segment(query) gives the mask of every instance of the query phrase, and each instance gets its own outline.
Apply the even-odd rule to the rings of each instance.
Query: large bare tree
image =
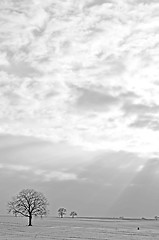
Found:
[[[32,226],[32,217],[34,216],[38,216],[38,215],[42,216],[47,214],[47,210],[48,202],[44,195],[43,194],[32,189],[25,189],[21,191],[20,191],[18,195],[17,196],[12,198],[12,202],[11,200],[8,204],[8,208],[9,212],[11,212],[15,215],[21,215],[25,217],[28,217],[28,226]]]

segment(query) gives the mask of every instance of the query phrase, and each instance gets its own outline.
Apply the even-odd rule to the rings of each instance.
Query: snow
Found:
[[[98,219],[76,218],[62,218],[64,219],[50,217],[44,218],[34,218],[32,227],[27,227],[27,218],[23,217],[16,217],[0,216],[0,240],[31,240],[35,239],[40,240],[44,239],[69,240],[86,240],[90,239],[105,240],[150,240],[159,239],[159,221],[153,220],[120,220]]]

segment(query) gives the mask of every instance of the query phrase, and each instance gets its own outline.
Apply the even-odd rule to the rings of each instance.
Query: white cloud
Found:
[[[6,52],[0,52],[0,66],[8,66],[9,64],[9,63]]]
[[[138,172],[142,171],[144,167],[144,165],[140,165],[136,170]]]
[[[0,168],[4,170],[9,170],[15,172],[26,172],[30,170],[30,167],[29,166],[21,165],[17,164],[19,165],[11,164],[0,164]]]
[[[42,170],[38,169],[40,170],[35,170],[34,173],[35,175],[39,176],[42,181],[50,181],[54,180],[61,181],[76,180],[78,180],[78,178],[76,174],[75,173],[71,173],[59,171],[48,171]]]
[[[1,5],[3,9],[0,19],[2,26],[0,30],[1,51],[0,64],[8,67],[1,69],[0,75],[1,99],[0,103],[1,107],[0,118],[1,123],[0,132],[5,133],[35,136],[55,141],[66,141],[74,145],[79,145],[92,150],[102,149],[111,150],[127,150],[142,153],[151,153],[158,152],[158,147],[156,143],[159,139],[157,123],[158,115],[158,100],[159,90],[158,77],[159,73],[158,66],[159,61],[158,54],[159,50],[158,41],[158,11],[159,5],[153,1],[150,5],[145,1],[140,2],[124,1],[72,1],[44,1],[37,0],[29,2],[24,0],[23,4],[6,1]],[[19,67],[21,72],[16,71]]]
[[[46,169],[35,169],[35,167],[34,166],[30,166],[17,164],[10,164],[6,163],[4,164],[0,164],[0,169],[4,171],[6,171],[10,173],[21,173],[27,177],[28,178],[30,178],[30,175],[33,181],[35,180],[39,180],[48,182],[53,180],[58,181],[78,180],[80,180],[76,174],[65,171],[58,170],[54,171],[50,171]]]
[[[30,169],[30,167],[29,166],[17,165],[13,165],[9,164],[4,166],[6,167],[4,168],[11,170],[20,172],[18,171],[29,171]]]

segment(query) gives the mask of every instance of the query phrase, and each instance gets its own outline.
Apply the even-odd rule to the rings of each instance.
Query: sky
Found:
[[[158,189],[159,177],[159,78],[159,4],[158,0],[47,0],[0,0],[0,187],[1,193],[0,214],[6,213],[6,203],[23,188],[33,188],[44,193],[50,203],[50,214],[57,215],[58,207],[65,207],[69,211],[76,210],[79,216],[106,216],[153,217],[159,214],[159,193]]]

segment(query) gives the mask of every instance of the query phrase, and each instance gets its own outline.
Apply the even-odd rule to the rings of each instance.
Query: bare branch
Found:
[[[29,218],[29,226],[31,226],[31,222],[33,214],[34,215],[41,215],[39,216],[45,215],[47,214],[47,210],[48,202],[47,200],[42,193],[36,191],[32,189],[24,189],[26,190],[22,190],[16,197],[13,197],[12,202],[11,200],[8,204],[8,209],[9,213],[18,214]]]

